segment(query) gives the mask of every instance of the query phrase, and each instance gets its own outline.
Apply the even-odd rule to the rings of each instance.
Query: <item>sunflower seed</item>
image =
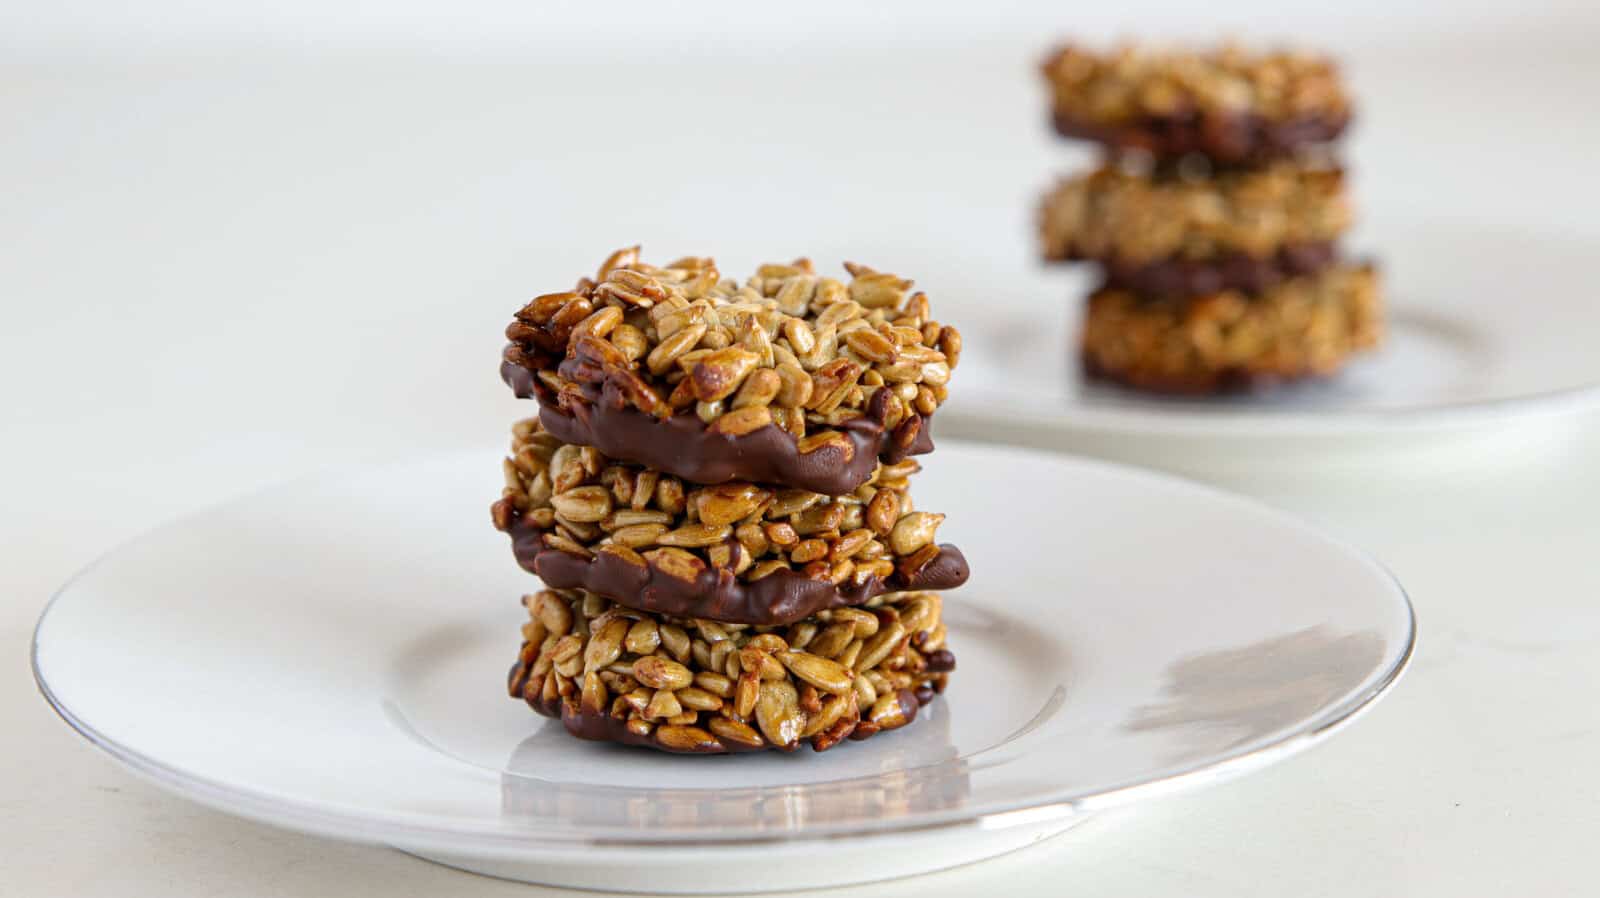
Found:
[[[859,328],[848,332],[845,336],[845,343],[859,356],[865,361],[874,363],[891,364],[897,359],[898,355],[895,343],[880,333],[869,328]]]
[[[763,747],[765,742],[757,731],[745,724],[731,718],[718,716],[709,718],[708,725],[711,731],[725,743],[734,743],[753,748]]]
[[[853,530],[843,535],[833,542],[829,549],[828,558],[835,563],[849,558],[862,550],[872,541],[873,535],[871,530],[863,528]],[[844,527],[849,524],[842,522]],[[856,513],[859,517],[859,508]]]
[[[667,532],[667,527],[663,524],[639,524],[620,528],[612,533],[611,538],[615,544],[632,548],[638,548],[655,545],[661,535]]]
[[[686,525],[659,535],[656,540],[660,545],[690,548],[700,548],[721,543],[731,536],[732,528],[725,524],[719,525],[700,523]]]
[[[944,519],[944,515],[925,512],[913,512],[902,516],[897,520],[889,535],[889,546],[896,555],[906,556],[911,554],[933,542],[938,528]]]
[[[557,513],[578,522],[600,522],[612,511],[612,501],[610,492],[602,486],[592,485],[576,487],[565,491],[557,491],[550,500]]]
[[[675,478],[669,477],[659,477],[656,489],[656,504],[660,510],[674,516],[682,513],[685,507],[685,493],[681,482]]]
[[[605,622],[600,628],[592,633],[585,648],[584,665],[585,669],[592,672],[605,668],[620,657],[623,647],[623,642],[629,630],[630,620],[615,618]]]
[[[867,719],[883,730],[895,729],[907,723],[911,718],[906,712],[904,699],[900,693],[890,693],[879,697],[867,714]]]
[[[594,713],[600,713],[606,711],[609,698],[609,694],[598,672],[591,670],[584,674],[581,695],[582,706]]]
[[[642,618],[631,625],[626,634],[624,645],[627,651],[632,654],[645,655],[653,653],[662,643],[661,631],[656,622],[647,618]]]
[[[676,361],[702,340],[708,331],[704,323],[694,323],[686,326],[665,338],[649,353],[646,362],[648,370],[654,375],[662,375],[673,367]]]
[[[767,740],[782,748],[789,749],[797,743],[803,724],[803,719],[799,708],[797,691],[791,683],[784,681],[769,681],[761,684],[755,711],[758,727]]]
[[[756,354],[742,348],[729,346],[715,351],[697,363],[690,373],[694,391],[698,399],[704,402],[719,401],[733,394],[739,387],[745,378],[754,368],[759,359]]]
[[[691,642],[689,637],[682,627],[671,624],[660,624],[658,628],[662,644],[673,657],[681,663],[689,658]]]
[[[698,727],[686,725],[669,724],[658,727],[655,733],[655,740],[663,746],[677,751],[696,752],[719,751],[723,747],[713,735]]]
[[[823,656],[806,652],[780,652],[774,655],[792,674],[819,689],[835,694],[843,694],[851,691],[853,678],[850,670]]]
[[[693,583],[706,568],[706,564],[697,557],[682,549],[671,547],[663,547],[644,552],[643,556],[649,564],[665,574],[686,582]]]
[[[655,689],[677,690],[691,684],[692,676],[688,668],[681,664],[657,655],[640,657],[633,664],[633,675],[640,683]]]
[[[761,681],[757,672],[752,670],[740,674],[736,683],[733,709],[736,716],[741,720],[748,721],[754,712],[759,697]]]
[[[876,666],[893,651],[905,634],[904,626],[897,621],[886,626],[864,644],[860,654],[851,666],[853,670],[859,672]]]
[[[564,635],[570,631],[573,621],[573,617],[570,607],[552,591],[544,591],[537,594],[536,603],[536,613],[547,631],[556,635]]]
[[[657,689],[652,696],[643,713],[647,719],[662,720],[676,717],[684,711],[675,693],[667,689]]]

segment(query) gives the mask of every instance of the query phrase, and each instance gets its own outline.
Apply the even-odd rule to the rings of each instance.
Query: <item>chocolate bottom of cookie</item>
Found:
[[[1138,389],[1169,394],[1207,394],[1263,388],[1279,383],[1328,376],[1338,371],[1350,356],[1379,344],[1383,328],[1382,303],[1375,270],[1365,265],[1337,265],[1314,275],[1288,280],[1254,297],[1232,290],[1185,298],[1153,297],[1108,287],[1091,294],[1081,338],[1082,363],[1087,374]]]
[[[1349,125],[1350,116],[1315,116],[1273,121],[1250,113],[1198,113],[1164,116],[1144,116],[1124,122],[1093,122],[1059,110],[1053,113],[1053,126],[1062,136],[1096,142],[1114,151],[1138,150],[1164,160],[1196,153],[1220,165],[1247,165],[1292,156],[1305,149],[1337,139]]]
[[[951,589],[968,578],[967,562],[956,548],[936,542],[943,515],[915,509],[909,493],[910,478],[921,466],[913,459],[875,467],[868,480],[848,495],[834,496],[755,483],[692,484],[654,470],[612,460],[592,448],[564,443],[543,429],[542,419],[525,419],[514,424],[512,453],[502,464],[506,484],[490,512],[495,527],[509,535],[517,563],[555,588],[585,589],[638,610],[746,624],[783,625],[831,607],[860,604],[880,593],[913,589]]]
[[[890,464],[934,450],[930,415],[910,414],[888,426],[888,393],[883,393],[859,416],[800,439],[771,422],[740,433],[729,433],[687,411],[662,417],[643,412],[628,401],[627,371],[607,370],[581,354],[560,362],[559,371],[573,385],[571,392],[559,395],[528,369],[506,360],[501,366],[501,376],[519,398],[536,398],[545,428],[565,442],[595,447],[609,457],[640,464],[701,484],[746,480],[778,484],[835,495],[849,492],[864,483],[880,461]]]
[[[599,550],[587,556],[547,547],[543,529],[518,522],[509,531],[517,564],[556,589],[584,589],[641,611],[675,616],[704,618],[741,624],[786,625],[826,609],[862,604],[880,594],[909,590],[942,590],[956,588],[967,581],[970,569],[962,553],[954,545],[939,545],[916,567],[897,568],[886,576],[872,575],[861,581],[853,578],[838,582],[788,569],[774,571],[756,580],[739,579],[730,569],[709,567],[685,552],[674,552],[670,559],[630,552]]]
[[[867,607],[831,610],[786,628],[748,627],[646,614],[618,606],[587,592],[547,590],[523,599],[530,613],[521,650],[508,678],[509,692],[543,715],[561,719],[568,732],[581,739],[616,742],[687,754],[720,754],[771,749],[791,752],[805,744],[817,751],[907,725],[945,686],[956,661],[946,648],[940,598],[930,593],[899,593],[878,598]]]
[[[1259,257],[1241,253],[1233,253],[1210,259],[1170,258],[1148,263],[1130,263],[1117,258],[1097,259],[1103,273],[1105,287],[1146,295],[1185,297],[1228,291],[1237,291],[1253,295],[1263,293],[1291,279],[1317,273],[1336,263],[1337,247],[1329,241],[1285,246],[1271,256]]]

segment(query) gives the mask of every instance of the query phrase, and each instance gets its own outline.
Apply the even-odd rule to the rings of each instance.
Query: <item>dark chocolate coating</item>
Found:
[[[1251,164],[1291,155],[1306,147],[1338,139],[1350,122],[1350,115],[1313,116],[1276,122],[1250,113],[1206,113],[1165,116],[1148,116],[1114,125],[1077,119],[1058,110],[1053,115],[1054,128],[1063,136],[1097,142],[1115,151],[1136,150],[1147,152],[1161,160],[1192,154],[1202,155],[1221,165]]]
[[[894,591],[952,589],[965,583],[970,573],[966,560],[955,546],[941,545],[939,555],[909,580],[898,571],[885,578],[873,577],[864,583],[836,585],[789,570],[778,570],[756,581],[739,580],[730,570],[706,567],[692,584],[648,564],[642,567],[611,553],[597,553],[592,559],[543,546],[544,530],[517,520],[510,528],[513,552],[519,565],[557,589],[586,589],[631,609],[670,616],[759,625],[788,625],[826,609],[863,604],[875,596]]]
[[[1326,379],[1327,375],[1318,374],[1309,370],[1298,372],[1266,371],[1237,366],[1185,375],[1160,375],[1145,371],[1133,372],[1107,369],[1086,353],[1081,353],[1080,360],[1085,376],[1145,392],[1175,396],[1235,395],[1266,392],[1288,383]]]
[[[913,415],[892,431],[883,425],[883,404],[874,402],[864,415],[834,427],[850,442],[850,452],[831,445],[802,455],[794,437],[772,423],[740,437],[716,433],[691,412],[660,420],[629,404],[619,387],[607,378],[600,387],[587,380],[576,380],[586,402],[571,403],[564,409],[558,397],[527,368],[507,360],[501,364],[501,376],[519,398],[537,398],[543,428],[563,442],[594,447],[609,458],[650,467],[696,484],[708,485],[741,480],[805,489],[830,495],[845,495],[869,480],[879,459],[888,464],[932,451],[931,418]],[[911,421],[916,421],[914,437],[904,445],[898,437]],[[569,358],[561,367],[582,364]]]
[[[1129,263],[1116,258],[1096,259],[1104,274],[1104,288],[1114,288],[1156,296],[1194,296],[1232,290],[1254,295],[1264,292],[1290,278],[1317,273],[1333,264],[1338,258],[1336,246],[1331,241],[1287,245],[1271,256],[1257,257],[1242,253],[1232,253],[1211,259],[1168,258],[1148,263]]]

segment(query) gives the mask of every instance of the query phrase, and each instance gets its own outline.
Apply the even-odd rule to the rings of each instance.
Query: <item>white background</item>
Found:
[[[1338,49],[1363,104],[1350,152],[1366,221],[1492,228],[1600,242],[1596,45],[1600,23],[1594,4],[1089,4],[877,5],[627,4],[319,4],[301,1],[267,5],[66,3],[1,5],[0,193],[0,652],[0,895],[533,894],[528,888],[466,877],[378,849],[325,843],[198,810],[130,779],[60,726],[34,692],[26,667],[27,634],[48,593],[99,552],[165,518],[235,493],[328,465],[449,446],[497,444],[519,406],[495,378],[500,327],[526,296],[561,287],[614,246],[641,241],[653,256],[713,253],[731,270],[771,257],[854,258],[916,276],[948,318],[1057,313],[1061,282],[1032,270],[1028,223],[1038,190],[1085,155],[1050,138],[1033,63],[1060,34],[1279,35]],[[1327,747],[1236,784],[1103,817],[1048,844],[998,861],[863,891],[888,895],[965,895],[980,889],[1141,896],[1593,894],[1599,736],[1595,542],[1600,428],[1517,432],[1495,451],[1230,473],[1227,482],[1299,511],[1374,552],[1406,582],[1420,610],[1424,642],[1412,675],[1393,698]],[[1039,287],[1028,296],[984,294],[995,274]],[[1539,296],[1505,297],[1536,316]]]
[[[0,13],[0,47],[46,56],[86,52],[121,55],[182,52],[225,53],[254,48],[409,51],[468,56],[591,58],[645,52],[648,56],[744,54],[758,56],[780,49],[798,53],[1006,43],[1033,47],[1062,35],[1103,39],[1133,35],[1211,37],[1221,34],[1292,38],[1345,52],[1380,47],[1398,49],[1535,43],[1584,51],[1596,20],[1593,5],[1579,0],[1416,2],[1350,0],[1336,5],[1245,0],[1201,4],[1158,0],[1129,0],[1115,4],[1068,4],[999,0],[976,4],[899,0],[870,4],[838,0],[814,0],[803,5],[762,4],[725,0],[643,2],[636,0],[598,5],[577,0],[526,3],[515,0],[467,0],[446,5],[413,0],[328,3],[315,0],[282,0],[269,4],[215,3],[202,0],[165,0],[135,5],[103,0],[69,0],[50,4],[9,4]]]

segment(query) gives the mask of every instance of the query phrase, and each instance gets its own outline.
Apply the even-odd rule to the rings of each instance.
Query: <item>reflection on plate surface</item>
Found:
[[[700,829],[708,825],[738,825],[756,831],[788,828],[814,820],[894,818],[961,806],[970,793],[970,778],[950,739],[950,707],[940,700],[922,709],[916,722],[893,739],[875,737],[843,748],[865,750],[887,743],[868,763],[881,772],[836,782],[786,787],[673,787],[670,774],[656,787],[613,787],[568,784],[549,765],[550,757],[564,753],[572,739],[558,721],[547,721],[514,752],[502,777],[505,814],[557,817],[579,824],[619,821],[640,830]],[[639,748],[597,744],[586,747],[592,764],[626,764],[642,752]],[[702,762],[728,765],[729,759],[720,757]],[[805,763],[803,757],[789,763]]]
[[[1161,702],[1137,708],[1126,725],[1130,731],[1181,731],[1186,753],[1198,745],[1209,751],[1226,752],[1249,742],[1257,733],[1281,729],[1336,700],[1342,689],[1342,680],[1352,671],[1368,670],[1382,658],[1383,644],[1380,634],[1370,630],[1339,635],[1319,625],[1246,646],[1176,660],[1169,668]]]

